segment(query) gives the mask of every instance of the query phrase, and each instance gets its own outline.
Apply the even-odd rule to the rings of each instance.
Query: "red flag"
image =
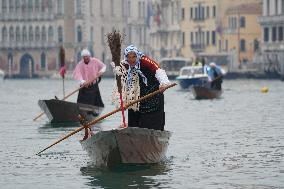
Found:
[[[161,16],[162,12],[159,3],[157,6],[156,16],[155,14],[155,20],[157,24],[157,26],[160,26],[161,24]]]
[[[66,66],[62,66],[64,67],[61,67],[59,73],[63,79],[65,76],[66,70]]]

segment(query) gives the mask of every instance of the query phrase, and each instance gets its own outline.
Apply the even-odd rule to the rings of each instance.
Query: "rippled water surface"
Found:
[[[0,188],[121,188],[284,188],[284,82],[269,80],[224,80],[224,93],[221,99],[215,100],[194,100],[189,91],[180,90],[179,85],[165,92],[166,126],[165,128],[173,133],[167,154],[167,162],[152,166],[122,166],[109,170],[99,169],[92,166],[86,153],[81,147],[78,141],[82,138],[82,133],[77,134],[49,149],[41,156],[35,156],[36,153],[75,129],[79,126],[74,124],[69,127],[48,124],[47,118],[43,116],[35,122],[31,120],[41,112],[37,104],[38,99],[49,99],[55,96],[62,98],[62,80],[6,80],[0,82],[0,107],[1,111],[0,134]],[[110,96],[114,80],[110,79],[103,79],[100,85],[101,91],[106,107],[103,114],[111,112],[114,108],[110,101]],[[111,127],[120,123],[120,113],[100,122],[100,127]],[[78,87],[76,82],[68,79],[65,83],[66,95]],[[266,85],[269,89],[269,93],[261,93],[260,88]],[[76,94],[68,99],[75,102]]]

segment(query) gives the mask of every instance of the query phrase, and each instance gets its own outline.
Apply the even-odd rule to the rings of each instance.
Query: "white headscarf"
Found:
[[[212,62],[208,65],[213,68],[214,67],[216,67],[216,64],[213,62]]]
[[[91,56],[91,54],[88,49],[83,49],[81,52],[81,57],[87,56]]]

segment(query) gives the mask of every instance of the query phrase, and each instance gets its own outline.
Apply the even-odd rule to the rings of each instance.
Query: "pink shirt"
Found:
[[[104,73],[106,68],[106,65],[96,58],[90,58],[90,62],[87,64],[84,63],[82,59],[78,64],[77,64],[73,73],[73,78],[77,80],[84,80],[88,82],[93,81]]]

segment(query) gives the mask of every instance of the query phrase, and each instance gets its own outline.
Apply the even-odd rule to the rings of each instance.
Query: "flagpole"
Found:
[[[63,99],[65,96],[65,86],[64,79],[65,81],[64,76],[62,80],[63,82]]]
[[[65,82],[64,82],[66,70],[65,63],[65,51],[63,47],[64,46],[61,46],[59,55],[60,61],[60,65],[61,67],[59,72],[62,78],[63,90],[63,99],[65,96]]]

